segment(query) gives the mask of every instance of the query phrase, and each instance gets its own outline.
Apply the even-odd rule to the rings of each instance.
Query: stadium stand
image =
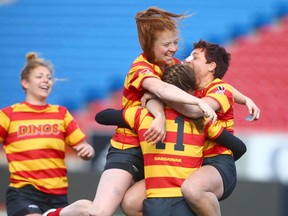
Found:
[[[78,111],[86,107],[86,103],[96,100],[106,99],[112,92],[121,88],[125,75],[133,59],[140,51],[138,43],[134,18],[136,11],[143,10],[152,5],[180,13],[185,12],[193,15],[181,24],[182,46],[178,53],[178,57],[183,59],[190,52],[192,43],[200,38],[225,44],[230,42],[233,38],[240,34],[249,33],[255,24],[258,14],[265,14],[269,21],[273,18],[278,4],[273,0],[268,0],[264,2],[257,0],[246,1],[242,0],[232,3],[227,0],[219,2],[188,2],[184,0],[178,1],[176,8],[174,2],[159,2],[150,0],[135,4],[128,0],[119,2],[115,0],[107,2],[84,0],[80,2],[66,0],[60,1],[54,0],[50,1],[46,0],[40,1],[27,0],[23,1],[12,1],[0,6],[0,69],[1,73],[0,86],[0,108],[22,100],[23,93],[19,85],[19,72],[24,62],[24,56],[29,51],[37,51],[47,59],[51,59],[55,65],[57,82],[55,84],[54,89],[49,102],[66,105],[70,110]],[[13,97],[5,93],[13,91]],[[242,27],[242,33],[238,32]]]
[[[53,104],[61,104],[67,106],[72,112],[80,126],[88,135],[94,144],[98,145],[100,135],[102,145],[98,147],[100,153],[105,146],[110,134],[114,131],[114,127],[104,127],[95,123],[94,118],[96,112],[107,107],[120,108],[123,81],[132,61],[140,51],[138,43],[134,18],[136,12],[153,5],[178,13],[186,11],[194,15],[181,24],[181,36],[183,37],[177,57],[183,59],[190,53],[193,43],[201,38],[213,42],[219,43],[227,47],[232,55],[231,67],[224,79],[252,98],[261,108],[261,118],[258,122],[249,123],[244,120],[248,115],[245,106],[235,105],[235,117],[236,131],[251,132],[260,131],[279,132],[288,130],[288,112],[286,108],[286,92],[288,92],[288,76],[285,72],[288,65],[288,0],[241,0],[232,2],[228,0],[216,1],[196,1],[192,2],[186,0],[168,1],[147,0],[135,3],[130,0],[92,1],[44,0],[40,1],[30,0],[0,0],[0,108],[23,100],[24,96],[19,83],[19,74],[25,60],[24,56],[29,51],[36,51],[54,63],[57,79],[49,102]],[[280,202],[274,198],[266,204],[259,203],[259,208],[266,207],[273,211],[268,205],[274,201],[275,207]],[[4,208],[3,204],[4,188],[0,202],[0,209]],[[72,166],[80,162],[71,157]],[[80,191],[76,190],[72,192],[74,199]],[[240,189],[244,194],[247,184],[242,188],[240,183]],[[287,202],[288,191],[286,186],[286,198],[282,200]],[[274,215],[268,211],[260,215]],[[256,187],[250,181],[251,191]],[[252,197],[248,204],[254,204]],[[255,191],[256,201],[259,191]],[[3,151],[1,148],[0,153],[4,159]],[[93,136],[96,130],[98,137]],[[235,208],[240,214],[242,210]],[[232,196],[232,203],[236,204]],[[280,212],[280,207],[276,207]]]

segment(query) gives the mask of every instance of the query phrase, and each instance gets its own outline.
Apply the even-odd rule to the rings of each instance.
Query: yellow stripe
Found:
[[[185,179],[193,172],[196,171],[196,168],[190,168],[166,166],[160,165],[155,165],[153,166],[146,166],[144,167],[145,171],[145,176],[146,178],[157,177],[175,177]]]
[[[170,154],[175,156],[175,158],[178,154],[180,156],[200,157],[202,157],[203,153],[202,155],[203,146],[185,145],[184,143],[185,149],[185,151],[177,151],[177,155],[176,154],[175,149],[174,151],[175,145],[175,143],[165,142],[165,149],[156,149],[156,145],[153,143],[147,143],[146,141],[142,141],[140,144],[143,152],[143,154]]]
[[[61,159],[47,158],[49,159],[41,159],[33,160],[19,161],[11,162],[8,164],[10,172],[25,171],[29,171],[46,170],[47,168],[51,169],[58,168],[66,168],[65,163],[65,161]]]
[[[7,116],[1,109],[0,111],[0,125],[6,130],[8,129],[10,124],[10,120]]]
[[[80,142],[80,140],[84,139],[85,135],[80,129],[81,128],[78,128],[72,132],[68,137],[66,137],[65,141],[68,145],[72,146]]]
[[[20,141],[14,142],[8,145],[9,146],[4,146],[5,150],[7,154],[12,153],[16,153],[24,151],[42,149],[53,149],[61,151],[64,151],[65,149],[65,144],[63,141],[63,140],[55,138],[56,139],[50,138],[35,138],[25,141]]]
[[[56,189],[66,187],[68,186],[68,182],[66,177],[55,177],[55,178],[37,179],[29,179],[28,182],[33,185],[37,188],[39,189],[38,186],[41,186],[48,189]],[[16,179],[21,182],[15,183],[10,183],[10,186],[18,188],[20,188],[26,185],[27,185],[27,179],[18,178],[15,176],[11,176],[14,178],[12,179]],[[22,181],[23,180],[25,181]]]
[[[175,188],[164,188],[150,189],[146,190],[146,196],[149,198],[155,198],[174,197],[181,197],[183,196],[181,192],[181,188],[177,188],[179,187]]]

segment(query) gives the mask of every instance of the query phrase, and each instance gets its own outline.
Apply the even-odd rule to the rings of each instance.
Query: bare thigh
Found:
[[[146,199],[146,193],[145,180],[141,180],[130,187],[126,193],[123,199],[121,206],[123,212],[127,215],[134,215],[134,216],[138,215],[142,215],[143,203],[144,199]]]
[[[221,176],[218,170],[214,167],[209,165],[205,165],[197,170],[188,177],[187,180],[192,181],[195,186],[205,191],[214,193],[218,199],[222,197],[224,189],[223,181]]]
[[[100,181],[98,185],[95,198],[93,202],[92,212],[99,212],[94,215],[113,215],[119,206],[126,192],[133,182],[132,175],[128,172],[124,170],[118,169],[109,169],[105,170],[101,176]]]

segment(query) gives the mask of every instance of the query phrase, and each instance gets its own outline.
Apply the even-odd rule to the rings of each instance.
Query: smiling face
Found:
[[[171,64],[174,56],[176,52],[178,49],[178,33],[175,31],[169,30],[165,30],[167,31],[162,31],[157,33],[156,36],[157,38],[154,44],[154,49],[155,61],[154,63],[161,67],[167,66]]]
[[[46,100],[50,93],[52,89],[53,84],[53,80],[51,71],[46,67],[42,66],[38,66],[30,71],[30,73],[28,77],[28,79],[22,79],[21,83],[23,88],[25,89],[26,95],[26,101],[32,104],[37,105],[42,105],[46,104]]]

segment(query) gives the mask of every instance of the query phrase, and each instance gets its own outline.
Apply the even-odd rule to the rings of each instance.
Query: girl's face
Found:
[[[167,66],[165,65],[169,65],[172,63],[173,57],[178,49],[178,32],[169,30],[165,30],[167,31],[162,31],[157,33],[156,36],[157,38],[154,45],[155,63],[156,64],[160,67]]]
[[[215,66],[214,62],[212,63],[207,63],[204,50],[197,48],[198,49],[194,49],[190,55],[190,56],[185,59],[186,64],[194,68],[196,77],[198,81],[198,87],[202,87],[206,85],[207,82],[210,82],[211,78],[213,81],[213,72],[215,68]]]
[[[203,73],[204,74],[208,72],[209,72],[209,64],[205,63],[207,62],[205,57],[205,53],[204,50],[200,49],[194,49],[188,58],[185,59],[186,63],[191,66],[192,65],[194,66],[197,77],[201,77]]]
[[[53,84],[53,80],[52,75],[48,68],[47,68],[43,66],[39,66],[31,70],[28,80],[22,80],[21,82],[23,87],[26,91],[26,101],[33,104],[38,105],[42,105],[46,103],[46,100],[50,93],[52,89]]]

